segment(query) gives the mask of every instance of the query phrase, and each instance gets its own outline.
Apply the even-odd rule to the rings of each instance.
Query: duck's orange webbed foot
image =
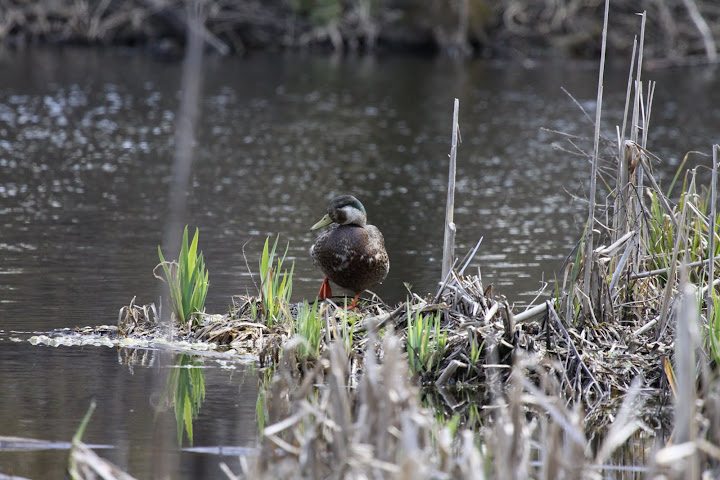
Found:
[[[356,304],[359,298],[360,294],[358,293],[355,297],[351,303],[347,308],[347,310],[353,310],[357,311],[359,310]]]
[[[321,301],[332,297],[332,293],[330,285],[327,277],[325,277],[318,294],[318,300],[320,300]]]

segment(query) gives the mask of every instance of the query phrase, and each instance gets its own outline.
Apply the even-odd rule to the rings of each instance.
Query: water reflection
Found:
[[[177,356],[172,369],[167,378],[167,383],[160,402],[160,406],[172,406],[175,414],[178,445],[182,447],[183,432],[186,433],[189,443],[193,445],[193,421],[197,419],[203,402],[205,398],[205,381],[203,369],[203,363],[200,358],[186,354],[182,354]]]
[[[406,281],[420,294],[433,290],[439,277],[452,97],[461,98],[461,136],[457,188],[458,251],[464,253],[483,235],[485,240],[473,268],[480,265],[485,279],[518,304],[530,302],[546,280],[550,280],[582,230],[583,198],[588,159],[551,148],[565,139],[543,128],[580,136],[574,142],[588,148],[592,126],[561,90],[563,86],[592,113],[595,64],[550,65],[529,70],[515,65],[459,64],[419,59],[363,59],[342,61],[324,58],[260,56],[244,60],[211,59],[207,65],[203,121],[198,133],[188,224],[199,226],[208,242],[205,252],[213,283],[208,300],[211,309],[225,310],[231,295],[254,289],[241,247],[251,239],[245,251],[249,265],[256,265],[263,238],[279,233],[290,242],[289,260],[296,260],[296,294],[299,299],[314,296],[320,276],[312,267],[307,251],[314,238],[306,227],[332,196],[351,192],[365,203],[370,218],[384,232],[393,267],[389,277],[376,291],[390,303],[404,299]],[[63,51],[29,52],[17,58],[0,82],[0,222],[3,228],[0,286],[11,320],[23,316],[24,305],[35,305],[42,322],[59,327],[67,322],[53,314],[59,310],[82,318],[81,323],[97,323],[138,292],[146,295],[138,302],[156,301],[159,293],[150,273],[165,211],[177,96],[179,66],[109,53]],[[686,147],[662,136],[680,124],[709,139],[720,119],[711,111],[684,110],[679,102],[661,103],[681,80],[693,77],[668,71],[652,73],[659,81],[654,113],[658,135],[653,148],[673,163]],[[617,123],[624,99],[625,73],[618,70],[607,73],[608,130]]]
[[[202,450],[184,452],[174,439],[184,431],[178,430],[174,409],[158,414],[157,406],[169,384],[156,382],[165,378],[158,369],[163,352],[144,349],[89,347],[46,347],[8,341],[7,337],[0,335],[0,406],[0,436],[14,436],[51,442],[42,448],[17,450],[0,449],[0,473],[35,478],[54,478],[66,468],[69,444],[92,399],[97,400],[97,408],[82,439],[88,444],[111,448],[98,448],[95,452],[139,478],[152,478],[158,435],[166,435],[171,440],[162,454],[176,459],[174,478],[218,478],[221,474],[218,465],[221,460],[233,465],[237,462],[236,450],[254,447],[258,438],[254,407],[257,396],[257,377],[244,364],[221,359],[205,359],[200,367],[191,356],[169,356],[168,361],[176,359],[179,363],[167,371],[178,378],[175,400],[183,399],[185,405],[192,404],[201,390],[194,388],[202,384],[207,395],[192,426],[192,444]],[[194,386],[189,389],[182,377],[188,377]],[[63,448],[51,448],[47,446],[62,444]],[[185,398],[183,390],[190,395]]]

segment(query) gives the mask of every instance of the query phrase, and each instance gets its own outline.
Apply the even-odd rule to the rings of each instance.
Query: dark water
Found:
[[[198,417],[193,426],[194,447],[212,449],[214,454],[194,453],[185,442],[185,450],[178,452],[173,410],[161,400],[166,386],[161,365],[174,365],[176,356],[155,350],[117,349],[104,347],[49,347],[4,341],[0,343],[0,398],[2,426],[0,436],[24,437],[56,442],[70,442],[92,399],[96,399],[97,408],[83,437],[85,443],[97,445],[96,452],[140,478],[156,478],[153,461],[162,455],[171,457],[176,463],[177,478],[222,478],[218,463],[224,461],[235,466],[240,448],[254,446],[257,435],[255,404],[257,393],[257,376],[245,364],[207,359],[202,363],[207,401],[203,403]],[[59,445],[55,448],[14,451],[0,448],[0,473],[40,479],[62,477],[69,451]]]
[[[244,59],[208,59],[204,67],[204,96],[185,222],[200,229],[200,242],[210,273],[209,312],[225,312],[232,296],[256,289],[245,262],[254,274],[265,237],[279,234],[295,264],[294,300],[314,297],[322,279],[306,253],[315,236],[307,229],[323,215],[328,200],[339,193],[352,193],[364,202],[371,221],[383,231],[391,260],[390,275],[375,291],[389,304],[405,299],[405,281],[420,295],[434,290],[439,279],[453,100],[459,97],[462,142],[458,156],[456,214],[460,255],[485,237],[471,270],[481,267],[484,280],[518,306],[527,305],[554,274],[583,231],[589,163],[558,131],[577,136],[572,142],[591,152],[593,126],[560,88],[568,89],[593,118],[597,78],[595,63],[534,65],[465,63],[413,58],[341,59],[260,54]],[[166,294],[152,274],[166,218],[181,65],[123,53],[85,50],[48,50],[12,54],[0,63],[0,434],[69,441],[91,397],[99,401],[86,441],[116,447],[102,453],[140,477],[149,478],[153,399],[162,385],[154,385],[153,366],[117,361],[125,353],[103,347],[53,348],[10,342],[11,331],[45,331],[62,327],[115,323],[118,310],[137,294],[137,303],[151,303]],[[657,81],[648,146],[664,160],[656,166],[665,185],[688,150],[709,151],[720,139],[720,83],[714,69],[646,71],[646,78]],[[256,382],[243,364],[231,369],[208,367],[208,395],[197,424],[195,446],[254,446],[257,428],[254,418]],[[0,472],[42,478],[63,468],[66,451],[0,454]],[[627,76],[624,63],[606,72],[604,134],[611,139],[621,119]],[[185,479],[203,472],[216,472],[219,457],[186,452],[179,455]],[[694,155],[690,163],[710,165],[709,159]]]

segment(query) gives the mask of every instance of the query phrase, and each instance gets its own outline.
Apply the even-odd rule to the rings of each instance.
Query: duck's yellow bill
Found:
[[[320,228],[324,227],[332,223],[333,222],[328,213],[322,219],[312,226],[310,230],[316,230]]]

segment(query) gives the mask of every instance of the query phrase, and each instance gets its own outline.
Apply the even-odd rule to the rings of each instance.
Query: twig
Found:
[[[609,285],[608,290],[611,294],[611,295],[621,276],[623,271],[629,257],[634,248],[637,238],[634,234],[636,232],[627,232],[633,234],[632,239],[627,246],[616,267]]]
[[[445,279],[452,268],[454,257],[454,247],[456,228],[454,221],[454,205],[455,185],[458,136],[458,128],[459,100],[456,98],[454,102],[453,121],[451,147],[449,169],[448,192],[446,208],[445,227],[442,268],[442,279]]]
[[[437,292],[434,298],[433,303],[437,303],[442,293],[448,286],[451,282],[452,274],[452,269],[458,261],[456,259],[451,268],[446,275],[443,276],[443,279]]]
[[[599,384],[583,360],[575,346],[568,332],[565,328],[562,322],[552,306],[548,304],[549,311],[555,322],[563,332],[569,347],[570,347],[582,368],[591,380],[590,386],[596,386],[599,394],[602,395],[603,391]]]
[[[483,237],[481,236],[473,250],[470,251],[466,256],[461,263],[463,264],[463,265],[458,273],[460,275],[462,275],[467,267],[470,263],[474,257],[479,247],[483,240]]]
[[[667,273],[671,269],[669,267],[659,269],[643,272],[634,273],[630,275],[630,279],[637,279],[650,277]],[[686,267],[694,267],[703,265],[712,261],[720,261],[720,254],[711,259],[707,259],[693,262],[685,264]]]
[[[466,364],[457,360],[452,360],[444,370],[442,374],[438,378],[435,383],[436,386],[440,386],[445,385],[455,372],[459,368],[466,368],[467,366]]]

